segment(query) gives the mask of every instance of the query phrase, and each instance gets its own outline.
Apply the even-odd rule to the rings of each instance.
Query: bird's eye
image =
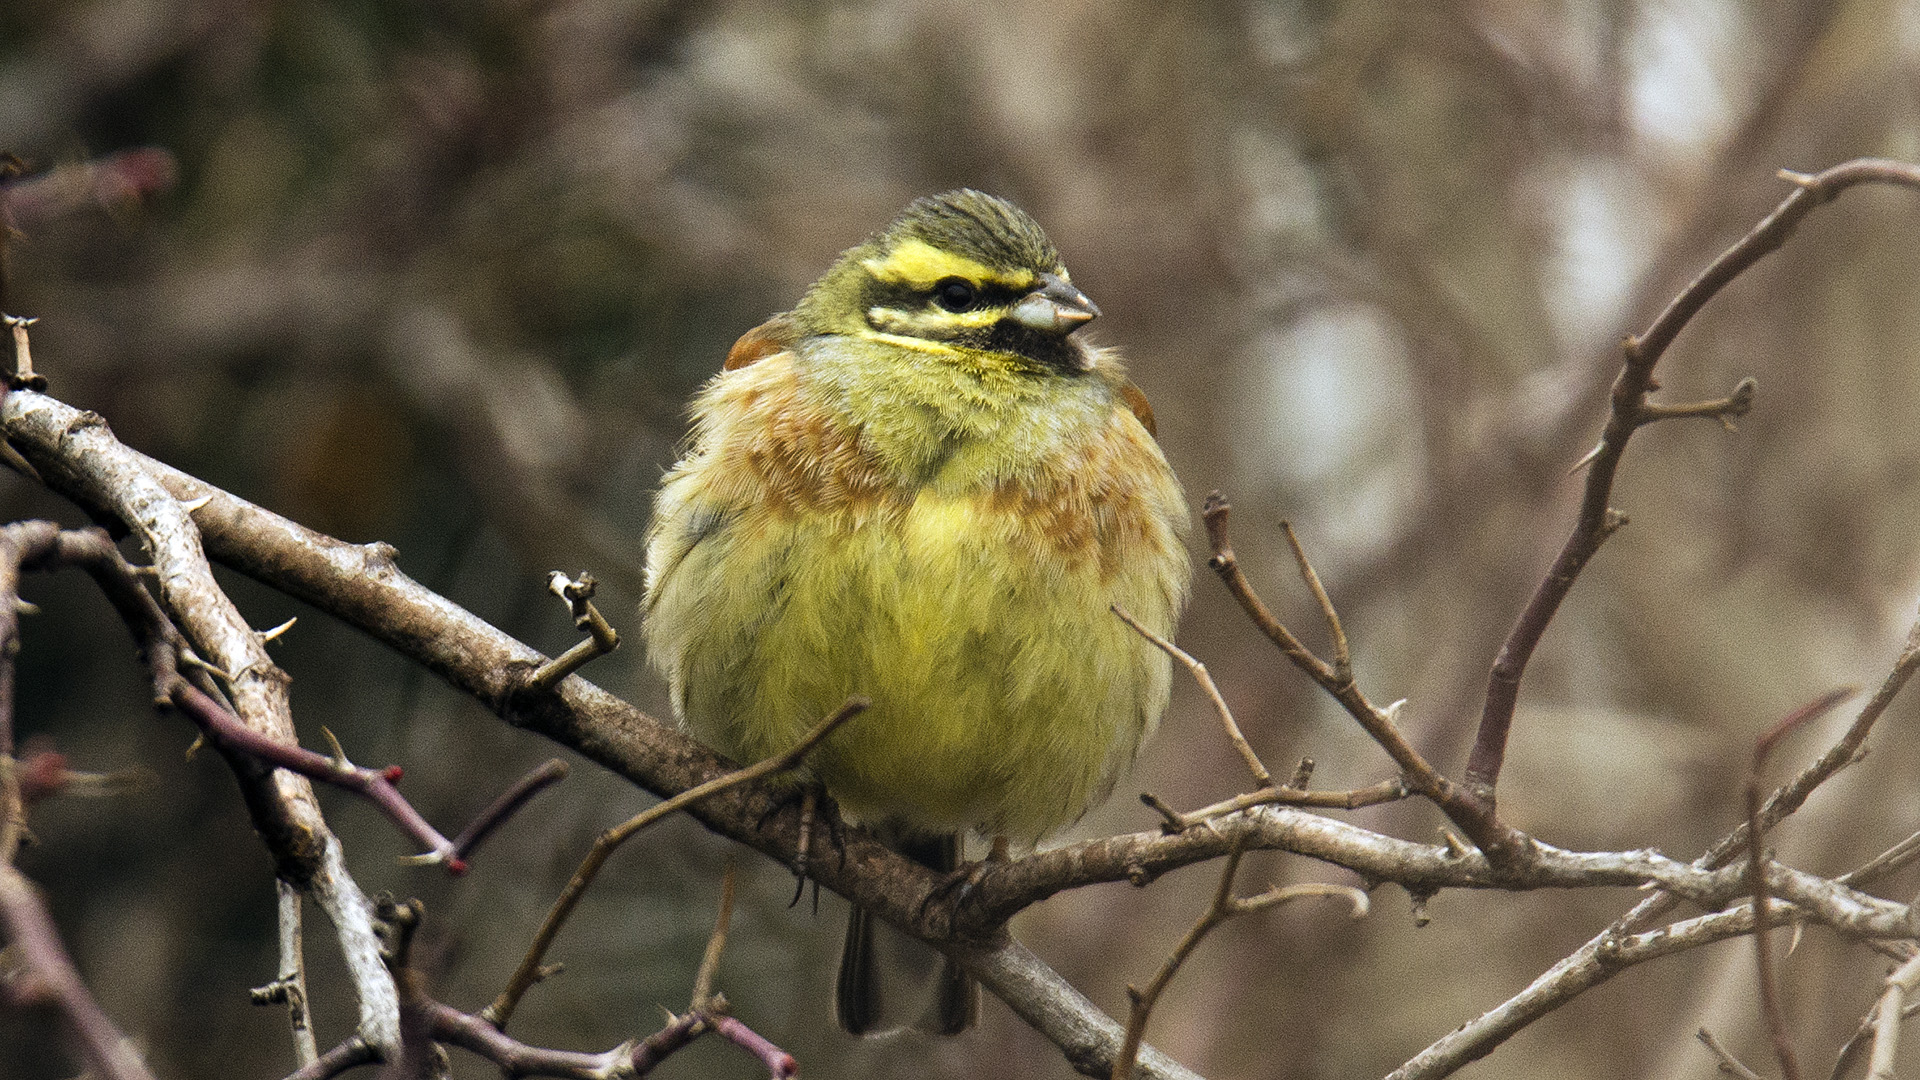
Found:
[[[977,292],[973,285],[964,279],[956,278],[947,278],[934,285],[933,296],[934,303],[946,311],[957,313],[968,311],[976,304]]]

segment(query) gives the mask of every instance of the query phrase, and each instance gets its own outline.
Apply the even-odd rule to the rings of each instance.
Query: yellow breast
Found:
[[[1184,503],[1157,447],[1122,403],[1078,411],[1088,422],[1051,433],[1049,444],[1011,467],[990,447],[948,446],[910,479],[873,450],[870,434],[843,422],[815,398],[788,357],[776,357],[719,378],[702,398],[694,448],[663,485],[649,547],[648,642],[652,661],[669,677],[680,716],[697,734],[739,759],[755,759],[779,751],[854,693],[875,703],[814,754],[811,767],[847,812],[923,830],[977,829],[1031,840],[1077,817],[1108,790],[1164,707],[1170,678],[1167,660],[1110,614],[1115,603],[1168,634],[1188,584]]]

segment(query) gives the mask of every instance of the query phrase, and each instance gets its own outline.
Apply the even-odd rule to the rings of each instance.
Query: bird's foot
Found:
[[[964,862],[948,873],[922,900],[917,914],[923,919],[936,904],[945,905],[951,914],[967,901],[976,887],[990,872],[1011,861],[1007,836],[995,835],[988,856],[981,860]],[[953,921],[953,916],[949,913],[949,926]]]

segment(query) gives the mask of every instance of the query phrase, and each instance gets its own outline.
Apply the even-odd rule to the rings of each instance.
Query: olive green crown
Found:
[[[1028,214],[1007,200],[975,190],[965,188],[916,199],[878,237],[882,248],[889,248],[905,239],[916,239],[994,267],[1055,271],[1062,260],[1038,223]]]

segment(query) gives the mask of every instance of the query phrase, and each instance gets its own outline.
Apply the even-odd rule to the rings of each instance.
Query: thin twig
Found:
[[[1643,959],[1630,960],[1622,943],[1676,904],[1674,894],[1663,892],[1650,896],[1539,977],[1513,997],[1435,1041],[1392,1073],[1388,1080],[1437,1080],[1488,1054],[1519,1031],[1635,963],[1691,946],[1689,935],[1678,933],[1676,926],[1716,926],[1713,936],[1691,939],[1692,944],[1719,940],[1750,930],[1752,907],[1747,905],[1640,936],[1661,943],[1661,951],[1639,954]],[[1909,628],[1905,645],[1889,675],[1841,739],[1785,786],[1775,791],[1760,810],[1761,826],[1768,829],[1796,811],[1818,787],[1854,759],[1869,732],[1920,664],[1920,621]],[[1707,873],[1728,865],[1745,847],[1750,825],[1745,819],[1689,865],[1691,870]],[[1845,688],[1830,692],[1789,714],[1788,719],[1803,724],[1846,698]]]
[[[1231,743],[1246,763],[1259,788],[1272,787],[1272,775],[1245,738],[1230,709],[1213,680],[1205,664],[1148,628],[1116,603],[1109,609],[1137,633],[1185,667],[1213,705]]]
[[[1338,791],[1302,789],[1294,786],[1272,786],[1244,794],[1186,813],[1180,813],[1151,793],[1142,793],[1141,801],[1162,814],[1164,820],[1163,829],[1170,833],[1177,833],[1208,821],[1257,806],[1274,805],[1350,810],[1405,799],[1412,794],[1402,779],[1396,777],[1365,788]]]
[[[1771,923],[1770,900],[1764,851],[1764,831],[1760,825],[1760,799],[1757,775],[1750,779],[1746,792],[1750,847],[1748,877],[1754,912],[1753,938],[1758,968],[1757,976],[1763,1017],[1775,1055],[1787,1080],[1801,1080],[1798,1062],[1787,1033],[1769,941]]]
[[[713,987],[720,959],[725,947],[733,906],[735,886],[735,866],[730,858],[723,872],[720,901],[714,927],[696,974],[690,999],[690,1011],[705,1012],[710,1008],[713,996]]]
[[[690,788],[600,835],[549,912],[522,961],[498,997],[480,1015],[503,1031],[521,997],[539,980],[542,958],[610,854],[634,834],[698,801],[728,788],[795,767],[814,747],[838,727],[870,706],[869,700],[855,696],[809,731],[799,742],[785,752]]]
[[[1836,881],[1850,885],[1862,885],[1911,863],[1915,859],[1920,857],[1920,832],[1916,832],[1854,870],[1840,876]]]
[[[44,390],[47,384],[45,378],[34,371],[31,356],[28,328],[38,322],[38,318],[25,318],[8,315],[0,315],[0,322],[11,329],[14,347],[15,361],[14,368],[7,385],[12,389]]]
[[[1696,1031],[1696,1037],[1717,1057],[1719,1071],[1737,1077],[1741,1080],[1763,1080],[1763,1078],[1743,1063],[1707,1029],[1703,1027]]]
[[[1623,364],[1610,393],[1610,411],[1597,448],[1590,456],[1580,508],[1569,537],[1512,628],[1490,671],[1481,718],[1465,775],[1466,787],[1492,802],[1504,758],[1522,678],[1532,654],[1585,565],[1625,519],[1608,505],[1618,467],[1632,433],[1648,419],[1648,395],[1655,387],[1654,368],[1680,332],[1714,296],[1763,257],[1782,246],[1811,211],[1857,183],[1884,183],[1920,189],[1920,167],[1886,160],[1858,158],[1811,177],[1790,177],[1796,186],[1767,217],[1713,261],[1669,302],[1643,333],[1623,341]],[[1743,395],[1737,387],[1723,418]]]
[[[452,842],[454,858],[469,860],[476,849],[502,824],[534,797],[566,777],[571,769],[562,759],[551,759],[533,770],[501,794],[468,825]]]
[[[1313,595],[1328,625],[1334,656],[1333,666],[1336,679],[1349,685],[1353,680],[1349,644],[1336,609],[1311,563],[1290,521],[1282,520],[1280,526],[1294,555],[1301,577]]]
[[[320,1056],[311,1024],[304,964],[302,895],[298,888],[283,880],[277,880],[280,965],[274,981],[249,993],[254,1005],[283,1004],[287,1007],[295,1048],[296,1061],[303,1068],[316,1062]]]
[[[1757,393],[1757,380],[1750,376],[1741,380],[1727,397],[1708,401],[1671,405],[1648,402],[1641,406],[1638,421],[1641,425],[1669,419],[1696,418],[1717,418],[1728,431],[1735,430],[1731,419],[1743,416],[1750,412]]]
[[[56,1003],[76,1035],[91,1072],[105,1080],[153,1080],[153,1076],[127,1039],[116,1028],[87,989],[61,942],[51,917],[30,881],[9,863],[0,861],[0,926],[48,1000]]]
[[[1295,664],[1346,710],[1401,769],[1409,789],[1434,803],[1471,838],[1477,847],[1504,866],[1518,866],[1531,852],[1530,837],[1496,819],[1491,803],[1442,775],[1417,751],[1398,727],[1397,717],[1404,701],[1382,708],[1374,706],[1351,679],[1313,654],[1273,615],[1253,589],[1239,565],[1228,534],[1229,502],[1216,490],[1206,497],[1203,513],[1212,553],[1209,563],[1255,625]]]
[[[1900,1024],[1907,1014],[1906,999],[1920,984],[1920,954],[1916,954],[1887,977],[1885,989],[1878,1003],[1878,1016],[1874,1027],[1873,1048],[1866,1080],[1895,1080],[1894,1066],[1898,1045]]]
[[[254,731],[209,695],[180,678],[174,685],[172,699],[216,744],[273,766],[359,794],[373,804],[406,835],[429,848],[425,854],[409,857],[418,862],[444,865],[449,873],[457,876],[467,871],[466,861],[455,854],[455,845],[425,820],[398,791],[393,782],[401,778],[398,765],[377,770],[356,766],[339,754],[331,758],[298,746],[284,744]]]
[[[537,692],[546,691],[591,660],[616,650],[620,642],[619,636],[591,602],[598,585],[591,574],[583,573],[575,580],[559,570],[549,574],[548,589],[569,604],[576,628],[587,632],[589,636],[576,644],[560,656],[543,664],[527,677],[527,689]]]
[[[1346,886],[1318,883],[1274,887],[1256,896],[1236,899],[1231,893],[1245,846],[1236,843],[1226,857],[1218,887],[1208,909],[1176,945],[1144,991],[1129,984],[1130,1015],[1124,1039],[1112,1063],[1111,1080],[1131,1080],[1134,1064],[1150,1015],[1159,998],[1194,949],[1216,926],[1234,916],[1311,896],[1339,896],[1351,901],[1354,919],[1366,916],[1370,901],[1362,891]]]

